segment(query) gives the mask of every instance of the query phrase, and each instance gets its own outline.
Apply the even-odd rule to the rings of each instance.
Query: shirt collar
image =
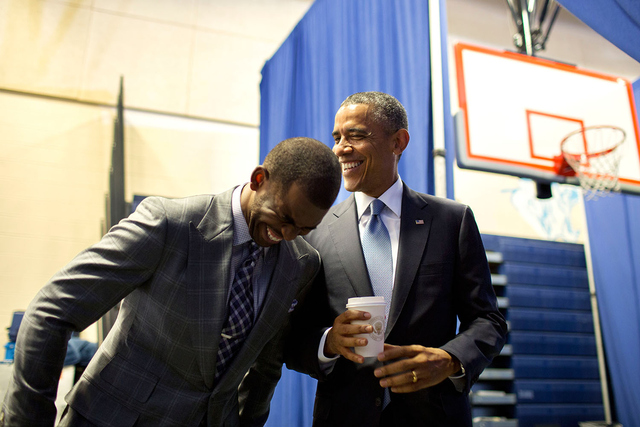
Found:
[[[401,209],[403,190],[403,183],[400,177],[398,177],[394,184],[379,197],[392,212],[399,218],[401,217]],[[358,218],[359,222],[362,218],[362,216],[371,202],[374,198],[367,195],[361,192],[355,192],[354,194]]]
[[[251,240],[251,234],[250,236],[248,225],[242,211],[241,204],[241,194],[246,183],[239,186],[233,191],[231,204],[233,219],[233,244],[234,246],[243,244]]]

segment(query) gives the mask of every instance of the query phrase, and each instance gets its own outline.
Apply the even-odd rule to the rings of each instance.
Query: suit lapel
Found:
[[[433,217],[428,208],[427,202],[417,193],[404,185],[402,204],[401,222],[395,282],[386,333],[385,335],[388,336],[401,312],[418,270],[427,242]]]
[[[339,259],[343,264],[344,269],[354,290],[356,296],[369,296],[373,295],[373,291],[370,282],[363,253],[360,242],[355,198],[353,193],[347,200],[338,206],[334,212],[335,220],[328,224],[328,229]],[[343,263],[348,262],[348,265]]]
[[[216,357],[220,335],[227,313],[227,297],[229,285],[228,281],[233,241],[233,228],[231,206],[232,189],[214,197],[212,204],[198,226],[190,222],[188,267],[187,265],[188,291],[188,309],[192,324],[191,330],[193,342],[198,355],[198,361],[206,386],[213,387]]]
[[[298,291],[300,283],[301,268],[304,258],[308,257],[307,253],[296,252],[291,242],[283,241],[276,247],[279,252],[266,296],[259,314],[246,340],[216,387],[223,389],[238,384],[255,358],[259,354],[266,343],[281,330]]]

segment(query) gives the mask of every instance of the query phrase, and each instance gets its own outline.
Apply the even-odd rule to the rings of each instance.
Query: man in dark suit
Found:
[[[472,426],[468,394],[470,387],[504,345],[507,324],[499,311],[481,238],[471,210],[462,204],[413,191],[403,183],[398,174],[398,162],[409,141],[407,117],[403,106],[392,96],[377,92],[353,94],[343,102],[335,117],[334,150],[342,166],[345,189],[354,193],[345,201],[332,208],[320,226],[306,238],[321,254],[324,270],[294,325],[296,330],[285,358],[289,367],[319,378],[314,411],[314,426],[443,426]],[[351,321],[370,319],[370,313],[344,309],[349,297],[375,295],[387,295],[388,311],[384,352],[373,358],[365,358],[355,353],[352,348],[365,345],[368,339],[353,335],[372,332],[372,325],[354,325]],[[388,254],[386,259],[371,262],[366,237],[374,220],[382,220]],[[382,211],[370,211],[375,203],[381,205]],[[388,271],[386,281],[379,278],[381,272]],[[457,317],[461,321],[457,335]]]
[[[122,300],[117,321],[80,379],[66,398],[68,405],[62,417],[61,426],[244,426],[263,425],[269,412],[269,403],[280,374],[282,359],[282,337],[298,301],[302,301],[320,267],[319,254],[300,237],[316,227],[334,201],[340,186],[340,169],[337,159],[326,145],[309,138],[293,138],[279,143],[252,173],[250,182],[218,195],[198,196],[175,200],[152,197],[145,199],[131,216],[112,228],[99,243],[79,254],[42,289],[26,311],[17,340],[13,374],[0,417],[6,426],[53,426],[55,417],[54,399],[70,333],[84,329]]]

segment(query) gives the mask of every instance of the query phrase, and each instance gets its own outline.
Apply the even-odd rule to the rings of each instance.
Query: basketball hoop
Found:
[[[561,154],[554,159],[556,174],[566,176],[577,176],[581,186],[586,190],[588,200],[614,192],[620,191],[620,184],[618,179],[619,173],[619,166],[622,155],[620,148],[626,137],[625,131],[618,127],[605,125],[582,128],[567,135],[561,142]]]

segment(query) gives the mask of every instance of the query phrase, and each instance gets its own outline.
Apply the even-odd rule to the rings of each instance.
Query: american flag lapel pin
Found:
[[[424,225],[424,220],[420,219],[416,219],[418,220],[415,220],[415,224],[418,225]]]

